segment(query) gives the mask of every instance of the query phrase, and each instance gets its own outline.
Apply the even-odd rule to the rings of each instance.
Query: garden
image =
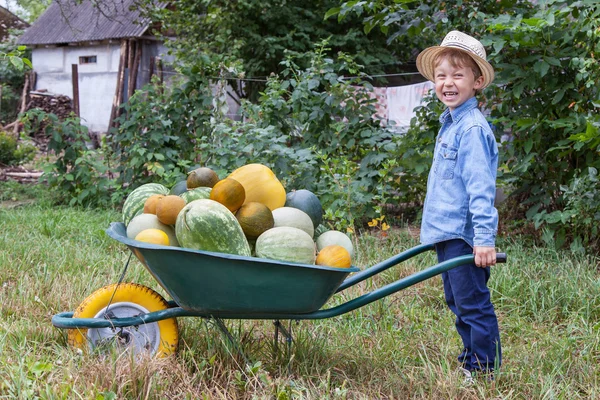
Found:
[[[224,335],[218,321],[210,318],[178,318],[179,342],[177,355],[161,359],[137,357],[114,348],[85,351],[71,347],[67,331],[51,325],[52,315],[73,310],[96,289],[121,281],[143,284],[170,300],[163,288],[124,245],[105,234],[111,222],[123,220],[123,203],[134,189],[152,182],[172,189],[198,167],[209,167],[222,179],[244,165],[256,163],[270,167],[287,192],[304,189],[316,194],[323,207],[323,229],[345,232],[356,251],[352,263],[363,271],[418,245],[420,213],[442,105],[432,97],[418,109],[407,134],[394,134],[375,119],[375,103],[368,93],[374,82],[364,70],[373,60],[339,40],[339,32],[312,42],[311,49],[294,48],[289,41],[269,41],[278,60],[260,65],[248,55],[266,39],[251,33],[252,26],[226,2],[180,1],[177,10],[165,9],[152,15],[186,39],[173,44],[180,80],[166,86],[155,80],[128,99],[114,129],[106,134],[98,148],[89,148],[90,134],[75,115],[65,119],[36,109],[18,116],[23,129],[17,138],[10,130],[0,133],[0,162],[4,169],[19,168],[43,172],[37,182],[0,181],[0,397],[29,399],[204,398],[331,398],[591,399],[600,397],[600,293],[599,256],[600,186],[598,179],[600,142],[599,93],[600,9],[595,2],[460,1],[431,6],[412,1],[389,4],[379,1],[320,2],[315,14],[326,24],[353,24],[369,34],[383,36],[399,59],[409,59],[414,51],[438,43],[448,28],[479,32],[496,72],[496,82],[480,96],[501,147],[498,185],[509,197],[497,207],[501,216],[496,248],[508,255],[508,263],[494,266],[489,284],[501,331],[504,364],[494,379],[466,388],[456,370],[455,353],[460,343],[437,276],[332,319],[280,321],[294,340],[286,341],[271,318],[224,320],[230,336]],[[335,307],[436,264],[435,254],[427,251],[329,298],[325,308]],[[226,84],[246,77],[266,75],[265,83],[248,85],[239,121],[227,118]],[[20,53],[2,47],[0,75],[18,87]],[[201,2],[208,17],[202,26],[191,18]],[[244,0],[245,11],[264,15],[262,5]],[[44,133],[45,152],[32,144],[32,133]]]

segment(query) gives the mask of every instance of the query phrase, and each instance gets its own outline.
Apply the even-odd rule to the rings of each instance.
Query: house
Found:
[[[114,119],[120,112],[119,107],[136,89],[149,82],[153,73],[162,73],[162,60],[165,64],[173,60],[166,53],[166,48],[163,42],[152,34],[153,27],[149,20],[144,18],[135,0],[123,0],[112,2],[99,2],[88,0],[60,0],[52,3],[48,8],[20,38],[18,44],[31,47],[33,69],[36,75],[34,91],[70,96],[74,101],[74,108],[90,131],[102,133],[107,132]]]
[[[14,29],[24,29],[30,26],[29,24],[18,17],[5,8],[0,5],[0,42],[5,41],[9,36],[9,30]]]

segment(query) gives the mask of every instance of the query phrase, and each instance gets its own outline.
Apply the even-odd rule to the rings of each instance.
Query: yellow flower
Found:
[[[379,224],[378,223],[377,219],[373,219],[372,221],[368,222],[368,226],[371,227],[375,227]]]
[[[384,231],[386,231],[391,227],[386,223],[382,223],[381,229]]]

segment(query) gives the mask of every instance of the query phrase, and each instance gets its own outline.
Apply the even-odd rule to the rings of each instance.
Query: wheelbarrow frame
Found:
[[[457,267],[474,262],[474,255],[465,255],[438,264],[399,279],[394,282],[333,307],[307,312],[269,312],[269,310],[247,311],[212,310],[206,311],[181,306],[177,301],[169,301],[169,308],[132,317],[118,318],[73,318],[74,312],[62,312],[52,316],[52,323],[55,327],[68,329],[81,328],[93,329],[104,328],[126,327],[157,322],[165,319],[181,317],[199,317],[219,320],[230,319],[312,320],[331,318],[347,313],[426,280]],[[330,293],[326,293],[326,298],[323,303],[329,299],[333,293],[339,293],[371,277],[420,254],[434,249],[434,245],[418,245],[362,271],[357,268],[346,270],[346,275],[352,272],[361,271],[347,278],[333,288]],[[135,250],[144,247],[166,247],[150,245],[114,235],[114,222],[106,232],[112,237],[128,245],[133,252],[140,258]],[[497,252],[497,262],[506,262],[506,254]],[[296,265],[300,268],[313,267],[322,271],[332,269],[316,266]],[[258,259],[258,263],[273,263],[273,261]],[[257,262],[257,258],[241,257],[234,258],[247,258]],[[142,257],[142,263],[149,269]],[[150,271],[156,279],[156,274]],[[159,284],[164,285],[159,279]],[[122,230],[123,226],[117,226]],[[291,267],[297,266],[292,263]]]

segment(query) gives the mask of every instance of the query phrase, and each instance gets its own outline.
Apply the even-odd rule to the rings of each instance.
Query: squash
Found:
[[[317,250],[320,251],[326,246],[336,244],[346,248],[350,254],[351,257],[354,257],[354,248],[351,239],[344,233],[340,231],[334,230],[330,230],[323,233],[317,237],[316,242],[317,246]]]
[[[315,244],[311,237],[305,232],[300,229],[291,227],[274,227],[261,234],[256,241],[255,249],[257,257],[277,260],[281,261],[308,264],[314,265],[315,259]]]
[[[230,178],[226,178],[216,183],[212,189],[209,198],[222,204],[228,208],[233,214],[241,207],[245,200],[245,189],[237,180]]]
[[[257,202],[250,202],[241,206],[237,211],[235,215],[245,235],[249,241],[255,240],[264,232],[269,229],[273,228],[274,224],[273,212],[264,204]]]
[[[300,229],[309,234],[311,238],[314,238],[314,227],[311,218],[304,211],[291,207],[281,207],[276,209],[272,212],[274,220],[274,227],[286,226]]]
[[[283,186],[271,169],[264,165],[260,164],[247,164],[233,171],[228,177],[237,180],[245,189],[245,204],[251,202],[259,202],[266,205],[271,211],[284,206],[286,199],[286,193]]]
[[[208,187],[212,188],[219,180],[218,174],[211,169],[207,167],[199,167],[190,172],[187,177],[186,182],[187,189],[191,189],[199,187]]]
[[[294,190],[288,193],[287,192],[285,207],[293,207],[301,210],[308,214],[312,221],[315,228],[322,222],[324,212],[320,201],[314,193],[305,189],[298,190]]]
[[[324,266],[328,266],[342,268],[351,268],[351,257],[349,252],[343,247],[339,245],[328,245],[320,250],[317,256],[315,264]]]

